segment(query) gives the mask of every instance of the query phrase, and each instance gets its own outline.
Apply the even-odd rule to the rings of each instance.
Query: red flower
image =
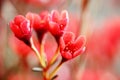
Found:
[[[79,36],[76,40],[75,37],[75,36],[72,32],[68,32],[66,33],[61,37],[60,42],[60,51],[63,58],[64,59],[66,60],[71,59],[79,55],[85,50],[85,45],[84,47],[85,42],[85,38],[83,36]]]
[[[29,18],[31,25],[37,33],[37,35],[40,41],[41,41],[42,38],[44,34],[47,30],[49,25],[48,24],[48,12],[46,11],[47,12],[43,12],[39,15],[34,13],[27,13],[26,17],[27,17],[28,20]]]
[[[62,14],[57,13],[59,12],[55,10],[53,10],[51,14],[51,21],[49,23],[49,29],[53,36],[55,36],[55,38],[59,40],[60,36],[62,35],[64,30],[68,23],[68,14],[66,10],[65,12],[65,10],[60,13]]]
[[[48,12],[46,11],[47,12],[43,12],[39,15],[34,13],[29,13],[31,12],[27,13],[26,18],[30,20],[32,27],[38,32],[42,31],[43,30],[47,30],[48,24]]]
[[[28,43],[30,39],[31,35],[30,21],[25,18],[24,16],[20,15],[19,15],[15,17],[13,21],[10,22],[10,27],[13,32],[18,39],[22,40],[26,43]]]

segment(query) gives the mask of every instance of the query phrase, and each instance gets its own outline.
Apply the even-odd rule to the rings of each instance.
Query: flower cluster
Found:
[[[10,23],[10,27],[14,34],[18,39],[22,41],[30,47],[36,54],[37,55],[44,73],[47,73],[47,71],[50,67],[57,59],[59,53],[61,54],[62,58],[61,62],[60,63],[49,75],[45,74],[44,75],[45,80],[51,79],[55,77],[54,74],[57,70],[60,65],[64,62],[69,60],[79,55],[84,52],[85,48],[85,40],[84,36],[80,36],[76,38],[76,35],[75,37],[74,33],[67,31],[66,28],[68,25],[69,20],[68,16],[68,12],[65,10],[64,10],[60,13],[56,10],[54,10],[50,13],[46,11],[39,13],[41,14],[31,13],[32,12],[27,13],[25,17],[21,15],[16,16]],[[46,61],[46,56],[44,50],[44,45],[42,44],[44,36],[47,32],[51,33],[51,34],[55,39],[58,46],[54,56],[51,57],[53,57],[49,64],[48,63],[47,59]],[[35,44],[34,46],[33,35],[33,31],[36,32],[36,35],[38,39],[40,46],[40,50],[36,48]]]

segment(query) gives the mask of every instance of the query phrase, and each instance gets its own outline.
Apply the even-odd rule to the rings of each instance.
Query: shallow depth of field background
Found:
[[[82,16],[81,13],[81,0],[40,0],[41,2],[34,3],[35,0],[0,0],[2,3],[0,6],[2,6],[0,13],[0,80],[41,80],[40,72],[33,72],[32,69],[34,66],[38,66],[38,62],[37,57],[33,54],[28,55],[27,57],[27,61],[30,67],[24,70],[21,66],[23,66],[22,63],[19,58],[20,54],[20,50],[22,52],[23,49],[19,49],[19,51],[15,50],[15,44],[17,44],[17,42],[12,41],[11,36],[13,36],[13,34],[10,29],[9,27],[9,23],[16,15],[20,14],[24,15],[28,12],[33,12],[38,13],[43,11],[48,10],[49,12],[54,9],[59,11],[63,10],[67,10],[70,18],[68,30],[72,31],[73,32],[77,35],[81,35],[81,34],[86,36],[86,49],[85,53],[84,53],[78,57],[67,62],[63,65],[57,73],[59,76],[55,79],[58,80],[120,80],[120,0],[88,0],[89,2],[87,6],[86,10]],[[23,2],[25,1],[34,1],[32,2]]]

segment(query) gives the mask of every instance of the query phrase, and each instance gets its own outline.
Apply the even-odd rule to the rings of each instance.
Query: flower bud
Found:
[[[10,22],[10,27],[14,34],[17,38],[23,41],[27,44],[29,44],[29,41],[31,37],[31,32],[30,21],[25,18],[24,16],[20,15],[19,15],[15,17],[13,21]]]

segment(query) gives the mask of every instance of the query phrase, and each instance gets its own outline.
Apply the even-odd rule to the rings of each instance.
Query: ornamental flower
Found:
[[[36,32],[40,42],[41,42],[43,36],[46,31],[47,31],[48,27],[48,13],[46,10],[44,13],[43,11],[40,15],[33,13],[27,13],[26,18],[30,20],[31,26],[32,27],[33,27]]]
[[[30,21],[23,16],[21,15],[19,15],[15,17],[13,21],[10,22],[10,27],[13,32],[17,38],[23,41],[27,44],[29,44],[29,39],[30,41],[31,34]]]
[[[85,38],[83,36],[79,36],[76,40],[75,37],[75,35],[71,32],[67,32],[64,34],[63,35],[60,39],[60,52],[64,60],[68,60],[73,58],[79,55],[83,52],[84,52],[85,48],[84,43],[85,45]]]
[[[49,23],[49,29],[51,33],[56,39],[57,40],[59,40],[60,36],[62,35],[64,30],[66,27],[68,23],[68,14],[66,10],[65,12],[65,10],[60,13],[62,14],[57,13],[59,12],[55,10],[53,10],[51,14],[51,19]]]

